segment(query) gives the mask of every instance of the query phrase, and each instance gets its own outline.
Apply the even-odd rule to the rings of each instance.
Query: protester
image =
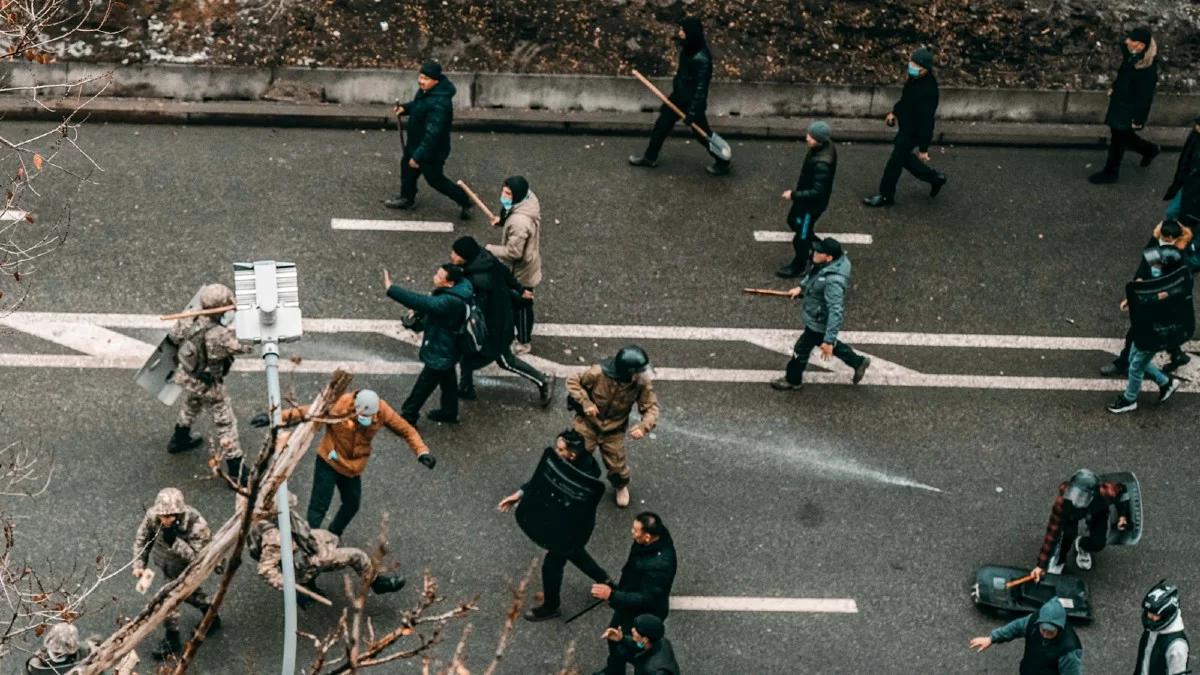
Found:
[[[1109,127],[1111,136],[1106,161],[1102,170],[1091,175],[1088,180],[1094,184],[1112,183],[1118,181],[1121,162],[1127,147],[1142,155],[1141,166],[1146,168],[1161,151],[1159,146],[1141,138],[1136,132],[1144,128],[1149,115],[1157,84],[1157,45],[1148,28],[1141,27],[1130,31],[1121,46],[1122,62],[1109,93],[1109,102],[1104,122]]]
[[[486,343],[480,353],[464,355],[460,362],[461,376],[458,392],[459,399],[473,400],[477,397],[473,377],[473,372],[494,362],[502,368],[536,385],[539,391],[539,403],[544,409],[552,400],[557,380],[553,374],[543,373],[513,354],[511,346],[514,333],[513,298],[532,297],[531,293],[525,290],[510,270],[470,236],[459,237],[453,244],[450,256],[451,264],[461,266],[473,289],[475,301],[479,304],[487,328]]]
[[[1039,609],[1036,618],[1031,614],[1020,617],[999,628],[992,630],[988,636],[977,637],[970,640],[970,646],[978,652],[983,652],[991,646],[1019,638],[1024,638],[1024,654],[1020,664],[1020,673],[1042,675],[1084,675],[1082,645],[1073,628],[1067,625],[1066,611],[1058,598],[1052,598]]]
[[[628,558],[622,569],[621,577],[616,586],[599,583],[592,586],[592,596],[607,602],[615,611],[608,627],[620,630],[622,635],[631,632],[638,617],[648,614],[664,621],[669,613],[669,599],[677,568],[676,550],[669,532],[658,515],[650,511],[636,515],[631,532],[633,540]],[[626,661],[618,644],[610,641],[606,668],[595,675],[621,675],[626,672]]]
[[[540,201],[530,188],[528,181],[523,176],[511,176],[505,180],[501,192],[501,212],[496,225],[502,226],[501,243],[487,245],[486,249],[500,261],[510,266],[513,274],[522,287],[520,296],[514,299],[514,318],[517,344],[513,348],[513,353],[518,356],[530,353],[534,321],[534,292],[542,279],[542,262],[540,252],[540,232],[541,220]]]
[[[827,208],[830,200],[837,166],[837,152],[832,140],[831,127],[825,121],[816,121],[808,127],[806,137],[807,153],[795,188],[784,192],[782,197],[791,204],[787,217],[787,225],[794,233],[792,243],[794,255],[790,262],[775,273],[782,278],[800,277],[808,267],[812,241],[816,238],[815,231],[816,222]]]
[[[679,668],[670,641],[665,638],[665,626],[660,618],[651,614],[644,614],[635,618],[629,634],[624,636],[621,629],[610,627],[603,634],[603,638],[616,645],[622,659],[634,666],[634,675],[679,675]]]
[[[1189,132],[1178,160],[1176,170],[1171,184],[1164,195],[1163,200],[1168,202],[1165,218],[1169,220],[1185,220],[1190,227],[1200,226],[1200,115],[1193,119],[1193,127]]]
[[[416,315],[411,325],[424,334],[418,356],[424,366],[401,408],[401,416],[412,425],[416,426],[423,405],[435,389],[440,389],[440,408],[430,412],[428,416],[433,421],[452,424],[458,422],[458,391],[455,368],[460,358],[458,335],[465,321],[467,303],[472,301],[473,291],[470,282],[465,280],[463,269],[456,265],[442,264],[433,277],[434,290],[428,295],[423,295],[393,284],[389,273],[384,270],[384,286],[388,297],[413,310]]]
[[[683,123],[703,147],[707,147],[708,141],[690,126],[695,122],[708,136],[713,135],[706,116],[709,86],[713,68],[713,57],[706,42],[700,18],[688,17],[680,21],[675,39],[679,46],[678,66],[668,99],[685,113]],[[654,125],[646,151],[640,156],[630,156],[628,161],[632,166],[655,167],[662,147],[675,124],[680,121],[679,116],[668,106],[664,104]],[[715,162],[705,168],[713,176],[729,174],[731,163],[710,152]]]
[[[799,286],[787,292],[793,299],[804,296],[803,311],[804,330],[796,342],[784,376],[773,381],[770,386],[781,391],[800,389],[803,385],[803,377],[812,349],[820,345],[822,361],[833,355],[855,370],[851,381],[856,384],[862,380],[871,363],[871,358],[856,353],[850,345],[838,339],[845,317],[845,297],[851,273],[851,265],[839,242],[831,237],[814,241],[812,257],[813,266]]]
[[[946,176],[926,164],[930,159],[928,150],[932,141],[939,94],[938,84],[933,75],[934,57],[930,49],[923,47],[913,53],[907,67],[906,78],[901,97],[884,119],[888,127],[898,125],[898,131],[876,195],[863,200],[868,207],[886,207],[895,203],[895,192],[902,170],[906,170],[919,180],[931,184],[930,196],[935,198],[947,181]]]
[[[1119,515],[1116,526],[1121,532],[1130,526],[1133,515],[1129,492],[1123,484],[1113,481],[1103,481],[1092,470],[1080,469],[1067,481],[1060,483],[1035,567],[1030,572],[1036,583],[1046,574],[1061,574],[1072,547],[1076,550],[1075,564],[1080,570],[1089,571],[1093,565],[1092,554],[1104,549],[1108,542],[1110,508],[1114,507]],[[1086,522],[1086,536],[1080,534],[1082,522]]]
[[[1144,630],[1139,643],[1134,675],[1182,675],[1188,672],[1189,646],[1179,605],[1179,590],[1164,579],[1147,592],[1142,603],[1142,622]]]
[[[418,90],[412,101],[396,106],[394,113],[398,116],[408,114],[407,132],[408,137],[401,163],[401,190],[399,196],[385,201],[387,207],[397,209],[412,209],[415,205],[418,177],[423,174],[428,184],[436,190],[450,198],[460,207],[460,219],[471,219],[472,203],[464,190],[444,175],[444,165],[451,152],[451,130],[453,119],[453,98],[457,92],[455,86],[443,72],[441,64],[431,59],[422,65],[417,78]]]
[[[625,448],[625,433],[635,440],[641,440],[655,428],[659,414],[659,405],[653,388],[649,357],[639,346],[631,345],[618,350],[615,356],[567,378],[568,408],[575,412],[574,429],[584,436],[589,453],[599,447],[607,472],[607,477],[615,490],[615,501],[618,507],[626,508],[630,501],[629,485],[631,474]],[[635,403],[641,416],[640,423],[629,429],[630,414]]]

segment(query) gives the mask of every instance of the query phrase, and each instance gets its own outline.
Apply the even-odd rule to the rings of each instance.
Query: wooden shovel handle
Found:
[[[489,224],[494,223],[496,217],[487,206],[465,182],[461,179],[457,181],[457,185],[462,188],[467,195],[488,218]]]
[[[332,606],[332,602],[325,597],[308,589],[301,585],[296,585],[296,590],[297,592],[310,598],[325,606]]]
[[[758,295],[776,297],[790,297],[790,293],[786,291],[781,291],[772,289],[750,288],[742,288],[743,293],[754,295]]]
[[[1005,584],[1005,587],[1009,589],[1026,583],[1034,580],[1034,576],[1030,574],[1023,577],[1010,581]]]
[[[218,315],[236,309],[236,305],[227,305],[219,307],[196,310],[160,316],[160,320],[166,321],[183,319],[209,315]]]
[[[632,72],[633,76],[649,89],[666,105],[678,115],[681,120],[686,119],[686,114],[666,96],[657,87],[638,71],[635,68]],[[694,130],[708,141],[709,136],[699,125],[694,122],[690,125]]]

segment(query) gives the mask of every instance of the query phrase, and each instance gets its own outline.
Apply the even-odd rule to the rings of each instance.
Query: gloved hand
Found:
[[[252,427],[259,428],[269,427],[270,423],[270,419],[267,413],[258,413],[251,419],[250,423]]]
[[[436,458],[430,453],[426,452],[418,456],[418,461],[429,469],[433,469],[436,464]]]

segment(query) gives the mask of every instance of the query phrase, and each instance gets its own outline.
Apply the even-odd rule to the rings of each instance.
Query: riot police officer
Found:
[[[1030,573],[1039,582],[1045,573],[1060,574],[1072,546],[1076,551],[1075,565],[1082,570],[1090,570],[1093,564],[1091,554],[1101,550],[1107,545],[1110,507],[1115,506],[1118,514],[1117,529],[1123,531],[1132,525],[1131,501],[1126,485],[1113,481],[1102,481],[1096,473],[1086,468],[1079,470],[1067,481],[1060,484],[1035,568]],[[1087,536],[1080,534],[1080,522],[1086,522]]]
[[[1144,597],[1142,604],[1142,621],[1144,631],[1139,643],[1134,675],[1179,675],[1188,672],[1189,643],[1184,632],[1184,627],[1179,605],[1179,592],[1177,587],[1167,583],[1165,579],[1156,584]]]

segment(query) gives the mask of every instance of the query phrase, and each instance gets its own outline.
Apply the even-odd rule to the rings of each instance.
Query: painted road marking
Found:
[[[330,223],[333,230],[362,230],[408,232],[454,232],[454,223],[446,222],[424,221],[382,220],[333,218]]]
[[[873,236],[869,234],[853,233],[816,233],[817,237],[824,238],[831,236],[844,245],[869,245],[873,243]],[[756,242],[789,243],[793,240],[794,233],[789,231],[772,231],[756,230],[753,234]]]
[[[138,369],[153,350],[153,346],[110,330],[116,328],[166,330],[166,325],[156,315],[17,312],[0,319],[0,324],[82,353],[69,355],[0,353],[0,367]],[[752,329],[715,327],[548,324],[538,324],[538,334],[549,337],[744,342],[787,356],[798,333],[796,329]],[[863,385],[967,389],[971,388],[1020,390],[1113,391],[1121,382],[1102,378],[952,374],[928,374],[876,358],[876,365],[868,373]],[[841,333],[850,344],[964,348],[1118,352],[1123,344],[1120,338],[1084,338],[1041,336],[845,331]],[[744,369],[657,367],[656,378],[665,381],[698,382],[767,383],[779,376],[782,365],[776,369]],[[326,373],[337,367],[359,374],[404,375],[419,373],[420,364],[414,361],[343,361],[304,359],[297,364],[285,359],[280,368],[289,373]],[[394,319],[304,319],[304,331],[318,333],[366,332],[380,334],[411,345],[419,345],[419,337]],[[838,363],[830,366],[834,372],[810,372],[805,381],[824,384],[850,384],[846,370]],[[577,373],[581,364],[564,364],[532,355],[526,359],[535,366],[562,377]],[[263,366],[257,358],[244,358],[234,365],[238,371],[259,371]],[[1184,383],[1182,391],[1200,392],[1200,380]],[[493,367],[486,372],[503,377],[510,375]],[[1145,390],[1154,390],[1152,383],[1144,383]],[[814,359],[813,366],[830,365]],[[1200,345],[1190,342],[1185,348],[1194,349]]]
[[[838,613],[851,614],[858,613],[856,600],[848,598],[802,598],[691,596],[671,596],[670,601],[670,610],[699,611],[757,612],[828,613]]]

